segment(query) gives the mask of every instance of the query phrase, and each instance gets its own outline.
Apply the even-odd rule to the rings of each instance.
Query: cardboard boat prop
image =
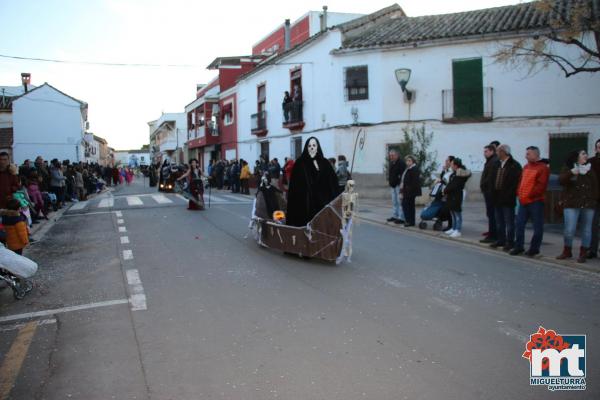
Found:
[[[355,213],[358,194],[354,192],[354,181],[348,181],[345,190],[316,214],[306,226],[298,227],[286,225],[272,218],[267,212],[266,202],[263,193],[259,191],[255,200],[250,225],[255,239],[260,246],[279,250],[285,253],[337,263],[350,261],[352,250],[352,226]],[[285,202],[280,198],[279,202],[283,207]]]

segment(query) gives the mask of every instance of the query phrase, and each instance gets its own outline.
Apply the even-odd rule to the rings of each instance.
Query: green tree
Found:
[[[430,151],[431,145],[433,141],[434,132],[427,132],[425,125],[424,124],[419,127],[412,126],[403,128],[404,142],[402,147],[405,152],[404,156],[411,154],[417,159],[417,163],[421,173],[421,181],[423,185],[428,187],[432,185],[434,180],[433,177],[438,168],[437,157],[438,156],[437,151]]]

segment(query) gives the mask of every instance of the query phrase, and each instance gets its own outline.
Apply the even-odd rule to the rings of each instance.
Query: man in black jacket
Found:
[[[404,224],[404,217],[403,212],[400,207],[400,195],[399,191],[401,178],[406,168],[406,165],[399,157],[398,151],[393,149],[389,151],[388,183],[391,188],[393,211],[393,216],[387,219],[388,222],[393,222],[397,224]]]
[[[484,147],[484,154],[486,161],[481,177],[480,184],[480,188],[485,200],[486,209],[486,213],[488,220],[488,231],[486,237],[479,242],[484,243],[492,243],[497,242],[494,200],[494,182],[499,163],[498,158],[496,155],[496,148],[491,144]]]
[[[415,205],[416,197],[422,195],[420,177],[420,173],[415,156],[410,155],[405,158],[406,164],[406,169],[403,174],[401,179],[402,207],[406,222],[404,226],[409,227],[415,226]]]
[[[494,248],[501,247],[506,251],[510,251],[514,247],[515,233],[515,213],[517,190],[519,184],[522,168],[520,164],[512,157],[510,146],[503,144],[496,149],[500,163],[493,178],[493,194],[495,202],[495,214],[497,241],[489,245]]]

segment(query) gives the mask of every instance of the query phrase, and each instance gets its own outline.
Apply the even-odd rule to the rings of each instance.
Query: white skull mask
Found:
[[[314,139],[310,139],[307,146],[308,150],[309,156],[314,159],[315,158],[317,154],[318,146],[317,141]]]

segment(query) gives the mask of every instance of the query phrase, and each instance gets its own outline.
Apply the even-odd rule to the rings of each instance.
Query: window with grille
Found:
[[[345,80],[345,98],[347,101],[360,100],[368,100],[368,66],[357,66],[355,67],[347,67],[344,74]]]

